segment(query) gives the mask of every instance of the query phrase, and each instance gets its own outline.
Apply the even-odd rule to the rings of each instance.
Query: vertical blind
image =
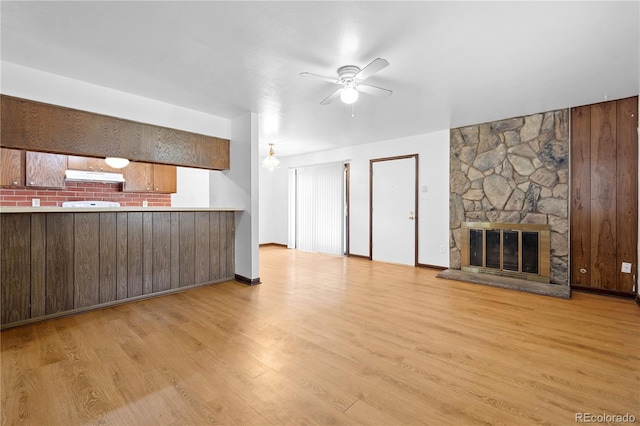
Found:
[[[295,173],[295,190],[292,190],[291,175],[290,176],[290,207],[292,203],[292,196],[295,197],[295,247],[301,250],[306,251],[339,255],[344,255],[343,241],[344,227],[344,162],[339,162],[296,168]],[[291,237],[288,244],[292,244]]]

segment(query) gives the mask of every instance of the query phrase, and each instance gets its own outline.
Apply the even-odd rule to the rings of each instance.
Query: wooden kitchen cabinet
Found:
[[[128,166],[122,169],[125,181],[123,184],[123,192],[152,192],[153,178],[153,165],[148,163],[131,162]]]
[[[177,168],[175,166],[155,164],[153,166],[154,192],[169,193],[177,193],[177,179],[176,172]]]
[[[147,192],[170,193],[175,193],[177,189],[176,176],[176,167],[174,166],[145,163],[132,162],[126,167],[122,169],[125,180],[123,187],[123,192]]]
[[[25,169],[24,152],[20,150],[14,149],[1,148],[0,151],[1,158],[0,159],[0,167],[1,171],[0,176],[0,186],[24,186],[25,180]]]
[[[91,157],[73,156],[69,155],[67,158],[67,168],[73,170],[91,171],[106,172],[113,172],[120,173],[122,169],[115,169],[107,165],[104,159]]]
[[[64,188],[64,181],[66,166],[66,155],[27,151],[25,163],[25,178],[26,186],[35,187],[60,188]]]

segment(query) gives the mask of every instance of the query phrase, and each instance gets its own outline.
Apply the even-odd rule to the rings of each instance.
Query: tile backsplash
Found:
[[[40,199],[40,206],[55,207],[61,207],[63,202],[68,201],[112,201],[119,202],[122,207],[141,207],[145,199],[150,207],[171,207],[171,194],[147,193],[134,193],[122,192],[120,183],[67,182],[66,182],[64,189],[26,188],[0,188],[0,207],[24,207],[32,205],[32,199]]]

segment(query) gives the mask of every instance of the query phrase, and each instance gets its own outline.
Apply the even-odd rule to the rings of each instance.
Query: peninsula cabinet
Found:
[[[1,169],[0,178],[0,186],[10,186],[19,187],[24,186],[24,177],[25,173],[24,160],[24,152],[20,150],[14,149],[0,148],[0,171]]]
[[[141,209],[43,209],[42,213],[19,208],[5,209],[0,214],[1,228],[0,277],[2,281],[0,308],[2,329],[41,320],[181,290],[188,288],[234,279],[235,273],[235,226],[235,211],[206,209],[183,210]]]
[[[64,188],[64,181],[66,166],[66,155],[27,151],[25,154],[26,156],[25,178],[26,186],[34,187],[57,188]]]
[[[133,162],[122,170],[125,180],[123,187],[123,192],[144,192],[175,193],[177,190],[177,183],[176,166]]]

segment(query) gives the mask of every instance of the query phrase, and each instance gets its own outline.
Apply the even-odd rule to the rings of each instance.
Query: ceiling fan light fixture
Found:
[[[358,98],[359,94],[355,87],[351,84],[347,84],[340,94],[340,98],[343,103],[348,104],[352,104],[356,102]]]
[[[262,161],[262,166],[266,168],[270,171],[272,171],[275,169],[280,167],[280,161],[275,157],[272,143],[269,144],[270,148],[269,153],[267,157]]]

